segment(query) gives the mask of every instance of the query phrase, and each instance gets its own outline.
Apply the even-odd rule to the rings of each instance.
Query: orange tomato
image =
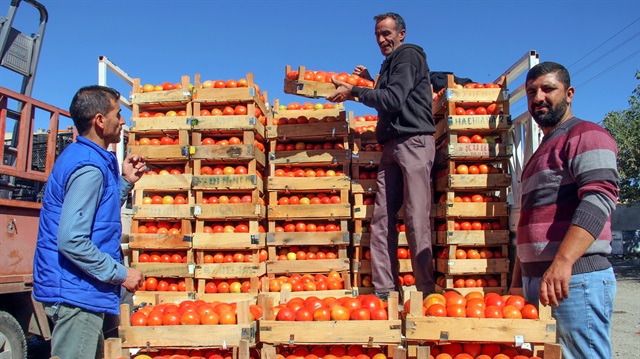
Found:
[[[469,169],[467,165],[458,165],[456,168],[456,174],[467,174],[469,173]]]

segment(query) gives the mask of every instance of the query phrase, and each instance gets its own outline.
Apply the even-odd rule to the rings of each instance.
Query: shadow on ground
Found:
[[[640,281],[640,257],[636,256],[630,257],[619,257],[610,257],[609,260],[613,265],[616,279],[621,280],[633,280]]]

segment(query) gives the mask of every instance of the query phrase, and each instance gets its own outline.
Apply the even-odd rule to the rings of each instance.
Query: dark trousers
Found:
[[[404,202],[404,221],[406,228],[406,233],[417,290],[427,294],[435,291],[431,241],[430,209],[432,204],[431,175],[435,152],[435,141],[432,135],[409,135],[396,138],[385,143],[377,178],[378,187],[371,225],[371,243],[372,279],[375,291],[381,293],[398,290],[398,273],[399,263],[397,255],[398,244],[397,215]]]

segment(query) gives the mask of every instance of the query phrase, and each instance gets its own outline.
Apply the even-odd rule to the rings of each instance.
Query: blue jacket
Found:
[[[99,204],[96,210],[90,237],[91,242],[96,246],[98,250],[109,255],[118,263],[122,263],[120,244],[122,230],[120,214],[120,184],[118,163],[114,154],[103,149],[93,142],[79,135],[76,142],[67,147],[57,160],[47,183],[40,218],[38,239],[34,261],[34,283],[33,294],[35,299],[42,302],[55,303],[62,302],[100,313],[119,314],[120,285],[99,280],[95,274],[89,275],[59,252],[57,241],[61,210],[66,196],[67,181],[75,171],[85,166],[97,167],[103,174],[102,191]]]

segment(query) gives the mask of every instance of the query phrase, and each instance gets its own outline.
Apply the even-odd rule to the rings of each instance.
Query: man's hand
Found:
[[[339,81],[334,77],[332,77],[332,82],[336,87],[336,91],[331,95],[327,97],[327,100],[331,102],[343,102],[347,100],[355,100],[351,92],[353,86],[345,82]]]
[[[127,268],[127,276],[125,280],[121,285],[126,288],[129,292],[134,293],[138,288],[144,284],[144,275],[138,270],[134,268]]]
[[[137,182],[147,170],[146,162],[144,157],[139,155],[128,155],[124,160],[122,166],[122,176],[131,183]]]
[[[373,80],[368,70],[365,66],[361,65],[359,65],[355,67],[353,71],[353,74],[361,77],[367,80],[373,81]]]
[[[541,280],[540,295],[540,303],[545,306],[550,304],[555,307],[558,307],[559,302],[569,297],[569,285],[572,273],[572,266],[563,264],[556,260],[554,261],[544,274]]]

